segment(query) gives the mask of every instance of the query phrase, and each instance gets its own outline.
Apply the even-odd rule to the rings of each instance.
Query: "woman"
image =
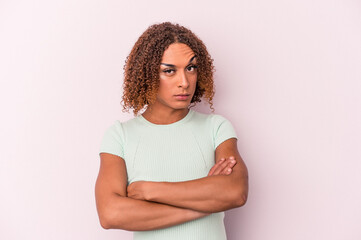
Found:
[[[132,108],[136,117],[126,122],[117,121],[107,129],[102,141],[100,152],[101,164],[96,186],[96,196],[97,208],[101,225],[106,229],[114,228],[134,231],[134,240],[154,239],[159,240],[194,239],[221,240],[226,238],[223,220],[224,216],[223,211],[244,205],[247,199],[248,187],[248,178],[247,169],[237,150],[236,135],[230,122],[221,116],[213,114],[207,115],[193,111],[189,108],[204,97],[212,109],[213,87],[213,64],[204,44],[189,30],[179,25],[167,22],[150,26],[139,38],[127,59],[125,67],[123,104],[125,109]],[[142,109],[146,111],[139,114]]]

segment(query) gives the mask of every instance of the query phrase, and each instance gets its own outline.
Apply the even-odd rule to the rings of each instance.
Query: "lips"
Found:
[[[178,95],[174,95],[177,96],[189,96],[191,94],[176,94]]]
[[[175,98],[178,100],[187,100],[189,98],[190,94],[178,94],[174,96],[176,97]]]

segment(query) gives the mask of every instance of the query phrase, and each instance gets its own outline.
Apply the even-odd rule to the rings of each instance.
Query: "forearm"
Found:
[[[168,227],[186,222],[208,215],[209,214],[188,209],[176,207],[158,203],[143,201],[117,195],[113,195],[108,203],[105,209],[102,209],[99,214],[102,226],[107,229],[122,229],[132,231],[141,231],[158,229]]]
[[[171,183],[167,182],[157,183],[151,187],[152,190],[149,194],[149,200],[186,208],[204,212],[217,212],[227,210],[233,208],[242,206],[246,203],[248,194],[248,170],[237,149],[237,141],[234,137],[223,142],[216,148],[215,159],[217,159],[217,165],[220,161],[218,159],[227,158],[235,160],[237,164],[232,169],[232,173],[229,175],[214,175],[190,181]],[[211,172],[214,171],[212,167]]]
[[[192,209],[197,211],[208,212],[218,212],[241,206],[245,203],[247,194],[246,183],[239,182],[234,180],[231,175],[229,176],[220,175],[216,176],[210,176],[190,181],[180,182],[150,182],[152,191],[148,195],[147,200],[163,203],[184,208]]]
[[[236,139],[229,139],[217,147],[216,152],[216,159],[220,159],[210,171],[209,176],[189,181],[179,182],[150,182],[144,181],[134,182],[127,187],[128,196],[134,199],[146,200],[194,210],[204,212],[212,213],[226,210],[237,207],[243,206],[247,202],[248,188],[248,172],[247,168],[238,152],[236,144]],[[227,162],[222,163],[222,159],[228,158],[237,164],[227,167]],[[231,174],[225,175],[221,174],[224,170]]]

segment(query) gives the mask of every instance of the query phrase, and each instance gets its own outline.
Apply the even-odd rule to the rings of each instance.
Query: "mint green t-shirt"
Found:
[[[125,122],[117,121],[106,130],[101,143],[100,152],[113,154],[122,157],[125,161],[129,184],[135,181],[166,181],[171,182],[186,181],[201,178],[206,176],[211,168],[215,163],[215,150],[219,144],[230,138],[237,138],[234,129],[229,121],[220,115],[199,113],[190,109],[187,115],[182,119],[174,123],[166,125],[160,125],[154,124],[148,121],[141,115]],[[225,240],[226,236],[223,219],[224,219],[224,212],[220,212],[209,215],[205,217],[167,228],[156,230],[134,232],[134,240]]]

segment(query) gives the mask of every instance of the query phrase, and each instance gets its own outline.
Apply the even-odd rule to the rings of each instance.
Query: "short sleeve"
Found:
[[[212,123],[213,131],[214,149],[215,149],[223,142],[231,138],[237,138],[236,132],[235,131],[231,123],[225,118],[219,115],[213,115]]]
[[[109,153],[123,158],[124,160],[124,139],[121,122],[117,121],[115,123],[106,130],[101,141],[99,154],[100,153]]]

